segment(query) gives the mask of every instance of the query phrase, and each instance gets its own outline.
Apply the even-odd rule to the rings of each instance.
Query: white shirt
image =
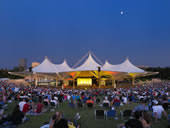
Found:
[[[103,100],[103,104],[106,103],[108,103],[110,106],[110,102],[107,100]]]
[[[127,97],[123,97],[122,100],[123,98],[123,103],[126,104],[127,104]]]
[[[69,95],[67,95],[67,99],[70,100],[71,96]]]
[[[162,105],[156,105],[152,107],[154,113],[157,113],[158,118],[160,119],[162,116],[162,112],[164,111],[164,107],[163,109]]]
[[[57,102],[58,101],[58,97],[55,96],[54,98]]]
[[[52,100],[49,102],[54,102],[55,104],[56,105],[57,105],[57,101],[56,100]]]
[[[20,111],[23,111],[23,108],[26,103],[25,101],[21,101],[19,104]]]

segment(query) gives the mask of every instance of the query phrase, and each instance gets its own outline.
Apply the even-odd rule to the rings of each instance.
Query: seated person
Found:
[[[21,124],[24,118],[24,113],[20,111],[19,106],[18,104],[14,109],[12,113],[11,118],[12,123],[16,125]]]
[[[134,114],[134,119],[130,119],[126,122],[124,123],[126,124],[121,124],[120,123],[119,128],[144,128],[141,121],[140,120],[141,116],[142,118],[142,112],[140,111],[136,111]]]
[[[130,119],[125,123],[125,127],[128,128],[143,128],[142,122],[139,120],[142,116],[142,112],[140,111],[136,111],[134,114],[134,119]]]
[[[45,96],[44,100],[43,101],[43,102],[47,102],[49,106],[50,101],[49,103],[49,101],[48,96]]]
[[[103,104],[108,104],[109,105],[108,108],[110,105],[110,103],[107,97],[105,97],[104,101],[103,99]]]
[[[50,102],[53,102],[55,105],[56,107],[57,103],[57,102],[54,98],[53,96]]]
[[[152,107],[153,113],[153,115],[155,118],[157,122],[157,119],[161,119],[162,117],[162,112],[167,118],[167,114],[162,105],[161,106],[159,102],[158,104],[154,104]]]
[[[23,97],[19,103],[19,107],[20,111],[23,111],[24,104],[26,103],[25,99]]]
[[[89,98],[86,102],[86,104],[94,104],[94,102],[91,98],[90,96]]]
[[[7,121],[6,117],[4,115],[4,108],[3,110],[0,106],[0,124],[2,124],[6,121]],[[0,125],[0,127],[1,127],[1,126]]]
[[[36,107],[35,113],[36,111],[36,113],[40,113],[44,110],[43,109],[44,104],[43,106],[42,102],[40,98],[39,101]]]
[[[116,96],[112,101],[112,105],[119,106],[120,104],[120,100],[118,96]]]
[[[0,96],[0,106],[6,105],[5,104],[3,100],[3,98],[4,97]]]
[[[150,128],[151,126],[151,117],[149,113],[145,111],[143,112],[142,113],[142,117],[138,120],[140,120],[143,126],[143,128]]]
[[[81,99],[78,99],[77,101],[77,105],[79,108],[83,107],[83,104]]]
[[[27,113],[30,109],[29,100],[28,99],[24,100],[27,102],[24,104],[22,112],[25,113]]]
[[[48,128],[68,128],[68,121],[66,119],[62,118],[62,114],[60,112],[56,112],[52,117],[52,120],[50,122],[50,127]]]
[[[142,104],[140,104],[134,108],[133,112],[140,111],[149,111],[149,107],[144,104],[146,103],[142,102],[140,103]]]
[[[125,124],[125,128],[143,128],[142,124],[139,120],[135,119],[132,119],[128,120]]]

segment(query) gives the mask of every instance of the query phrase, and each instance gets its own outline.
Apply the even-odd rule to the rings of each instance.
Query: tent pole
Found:
[[[112,87],[116,88],[116,85],[114,77],[112,77]]]
[[[58,87],[58,83],[57,76],[57,72],[56,74],[56,87]]]
[[[114,84],[114,88],[116,88],[116,83],[114,78],[113,82]]]
[[[35,84],[36,88],[38,85],[38,81],[37,74],[35,74]]]
[[[73,77],[73,89],[75,89],[75,79]]]
[[[100,81],[100,71],[98,71],[98,84],[99,88],[101,88]]]
[[[132,77],[132,86],[135,86],[135,77]]]

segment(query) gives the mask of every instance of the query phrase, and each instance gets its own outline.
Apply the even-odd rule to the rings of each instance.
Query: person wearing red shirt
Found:
[[[43,109],[43,103],[42,105],[41,101],[40,99],[37,105],[36,113],[41,113]]]
[[[27,102],[24,104],[22,112],[25,113],[26,113],[30,110],[30,106],[28,102],[30,101],[28,99],[24,100]]]
[[[94,104],[94,102],[91,97],[86,101],[86,105],[87,104],[89,103]]]

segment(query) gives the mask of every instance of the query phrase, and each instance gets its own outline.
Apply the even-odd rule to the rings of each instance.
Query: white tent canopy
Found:
[[[145,71],[137,67],[130,62],[129,59],[126,59],[123,63],[116,65],[114,65],[110,64],[107,60],[105,63],[102,68],[102,70],[109,71],[125,72],[130,73],[144,73]]]
[[[123,63],[119,65],[119,70],[121,70],[125,72],[132,73],[144,73],[145,71],[137,67],[130,62],[128,58],[123,62]]]
[[[31,70],[35,73],[57,73],[58,71],[58,69],[55,64],[54,64],[46,57],[45,57],[44,61],[39,65]]]
[[[97,70],[99,69],[97,68],[102,66],[96,62],[93,58],[91,54],[89,53],[88,57],[84,63],[80,66],[72,70],[73,71],[92,71]]]
[[[71,68],[67,63],[65,59],[62,64],[53,64],[46,56],[43,62],[38,66],[32,69],[33,72],[36,73],[57,73],[62,72],[79,71],[93,71],[98,70],[98,67],[101,67],[101,70],[106,71],[124,72],[129,73],[145,73],[145,71],[137,67],[130,62],[129,59],[126,59],[123,63],[115,65],[110,64],[107,60],[103,66],[102,66],[95,61],[92,56],[91,53],[89,53],[87,58],[83,64],[76,68]]]
[[[113,65],[111,64],[106,60],[104,65],[103,65],[101,69],[104,71],[112,71],[117,70],[118,66],[119,65]]]
[[[72,71],[72,68],[68,65],[66,60],[64,60],[62,64],[57,64],[56,66],[58,70],[58,72],[67,72]]]

